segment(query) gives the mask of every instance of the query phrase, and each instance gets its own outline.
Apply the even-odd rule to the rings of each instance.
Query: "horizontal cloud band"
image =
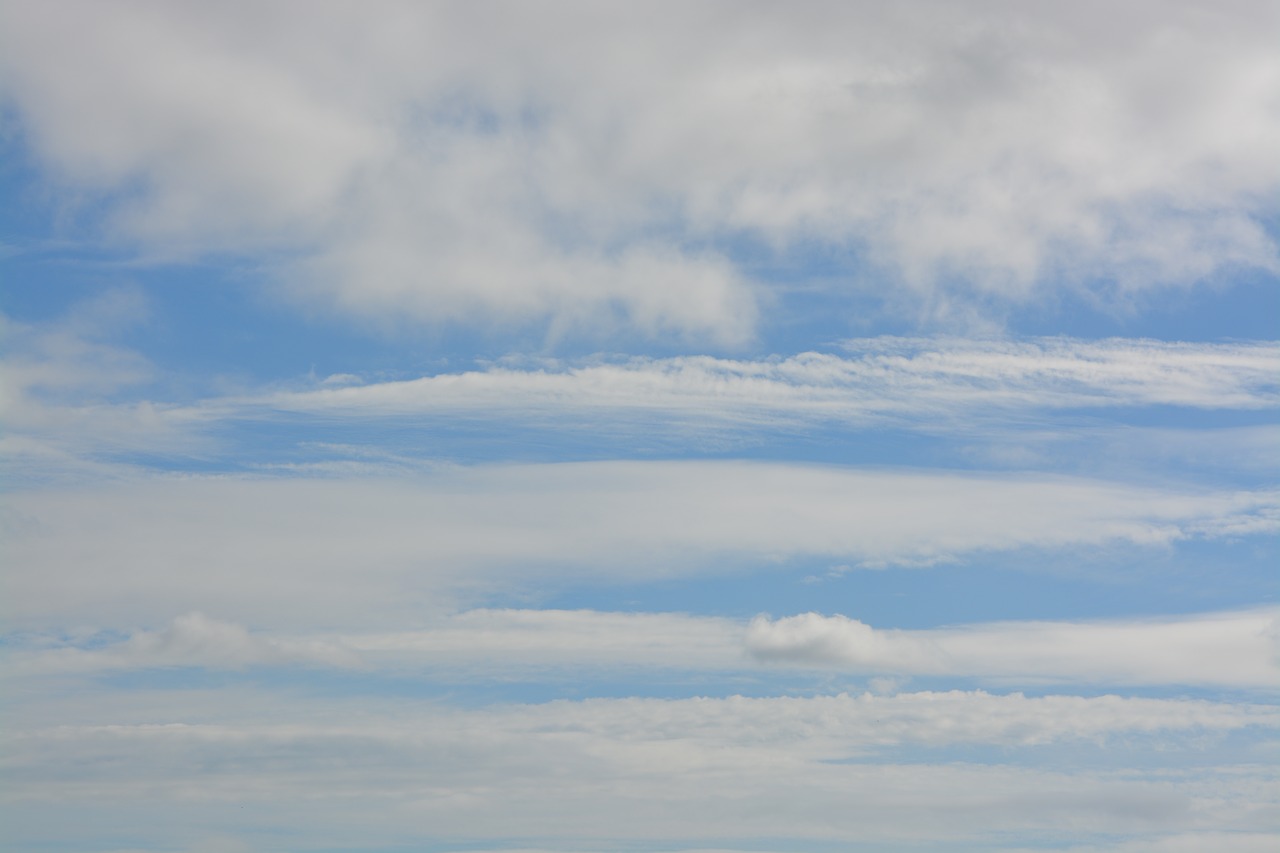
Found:
[[[922,630],[877,629],[847,617],[811,613],[774,620],[761,616],[748,622],[683,614],[548,610],[475,610],[433,619],[428,627],[389,633],[266,636],[192,612],[162,630],[137,632],[120,641],[83,647],[54,642],[24,649],[16,643],[9,660],[13,673],[33,675],[165,667],[338,666],[392,674],[436,672],[456,681],[534,672],[547,679],[553,669],[571,673],[648,669],[733,673],[761,667],[834,667],[865,675],[942,676],[1011,684],[1212,685],[1229,688],[1264,689],[1280,687],[1280,609],[1200,614],[1166,619],[1099,622],[1001,622]]]
[[[1272,609],[1141,622],[1011,622],[914,631],[876,629],[852,618],[811,613],[773,620],[761,616],[751,622],[746,637],[747,648],[758,660],[795,665],[836,667],[861,672],[964,676],[1019,682],[1097,682],[1135,685],[1187,684],[1274,689],[1280,686],[1280,610]]]
[[[1180,491],[1069,477],[951,474],[736,462],[605,462],[448,468],[415,477],[370,479],[155,478],[85,489],[45,489],[7,495],[10,615],[17,625],[35,627],[90,621],[117,627],[151,619],[158,608],[170,613],[201,609],[253,623],[289,620],[304,602],[312,619],[331,625],[359,624],[375,611],[399,624],[430,602],[447,607],[451,596],[500,581],[516,588],[535,575],[539,584],[577,577],[623,580],[721,572],[808,556],[871,568],[936,564],[981,552],[1123,544],[1165,546],[1190,537],[1212,538],[1274,532],[1280,522],[1280,495],[1272,491]]]

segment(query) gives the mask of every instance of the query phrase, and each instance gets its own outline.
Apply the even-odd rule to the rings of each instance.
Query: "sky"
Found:
[[[1280,844],[1280,52],[1280,6],[1274,2],[532,3],[2,1],[0,20],[0,834],[5,849],[46,853],[425,853],[500,851],[1256,853]]]

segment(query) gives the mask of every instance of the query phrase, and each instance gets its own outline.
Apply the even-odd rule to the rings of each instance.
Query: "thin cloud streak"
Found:
[[[1168,407],[1224,413],[1275,411],[1280,404],[1280,345],[1273,342],[1173,343],[1139,339],[1080,340],[1056,337],[1017,341],[879,337],[845,342],[846,355],[809,353],[755,360],[733,360],[708,356],[502,363],[473,371],[367,384],[351,373],[333,376],[301,390],[259,392],[180,403],[125,392],[156,369],[135,353],[88,340],[66,322],[42,329],[9,323],[29,345],[0,362],[7,383],[0,414],[10,433],[0,451],[19,465],[67,455],[70,470],[76,461],[147,451],[216,459],[233,452],[237,426],[287,418],[316,426],[412,423],[419,431],[465,420],[506,424],[514,416],[528,427],[585,432],[611,425],[611,432],[644,429],[653,441],[717,435],[746,438],[772,430],[900,428],[925,433],[982,438],[1011,418],[1041,420],[1056,434],[1051,418],[1065,410],[1086,410],[1096,418],[1141,408]],[[1039,436],[1024,431],[1016,443],[1032,445]]]
[[[1224,410],[1274,409],[1280,404],[1280,345],[1270,342],[1223,344],[1185,344],[1137,339],[1089,341],[1055,338],[1022,342],[895,338],[889,337],[846,342],[852,356],[812,353],[754,361],[692,356],[590,364],[554,363],[522,369],[497,365],[481,371],[279,394],[245,403],[284,410],[346,416],[448,413],[530,413],[548,417],[629,411],[745,422],[829,421],[855,425],[906,421],[937,415],[976,419],[994,409],[1000,412],[1092,408],[1167,406]]]

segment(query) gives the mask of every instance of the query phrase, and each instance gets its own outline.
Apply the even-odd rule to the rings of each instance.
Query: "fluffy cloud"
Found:
[[[1280,683],[1280,611],[1275,609],[1143,622],[1011,622],[919,631],[879,630],[847,617],[811,613],[774,620],[762,616],[751,622],[745,642],[758,660],[847,668],[855,671],[979,677],[1020,681],[1076,681],[1135,684],[1187,684],[1271,688]]]
[[[923,473],[738,462],[602,462],[445,468],[413,477],[370,479],[270,479],[227,477],[164,477],[84,488],[31,490],[5,495],[9,564],[7,615],[19,626],[50,627],[67,621],[117,627],[151,623],[177,612],[199,610],[254,624],[363,626],[374,612],[398,625],[414,624],[412,614],[453,609],[452,594],[485,596],[560,580],[652,578],[751,567],[802,556],[828,557],[871,567],[931,564],[981,552],[1126,544],[1165,546],[1189,537],[1239,536],[1276,530],[1278,497],[1272,491],[1212,491],[1138,487],[1082,478]]]
[[[742,240],[786,254],[798,246],[859,247],[864,280],[888,279],[926,314],[965,316],[991,301],[1029,299],[1051,283],[1130,290],[1210,280],[1235,266],[1277,270],[1276,245],[1263,224],[1275,214],[1280,123],[1272,106],[1280,69],[1272,49],[1280,24],[1272,4],[1243,1],[1209,9],[1198,3],[1046,6],[1015,3],[815,4],[800,12],[763,5],[707,3],[661,11],[604,9],[570,3],[478,9],[468,4],[291,5],[189,4],[9,4],[0,27],[3,87],[37,159],[71,193],[97,193],[111,234],[158,256],[286,249],[295,259],[277,272],[307,299],[319,297],[354,313],[430,320],[547,321],[552,335],[571,330],[599,335],[621,327],[734,344],[750,336],[759,302],[731,256]]]

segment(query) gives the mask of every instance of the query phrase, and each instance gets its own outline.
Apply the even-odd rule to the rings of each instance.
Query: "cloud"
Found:
[[[160,630],[140,630],[110,643],[97,636],[70,640],[51,637],[10,638],[10,671],[33,675],[182,666],[227,669],[264,666],[362,667],[365,671],[398,674],[433,673],[452,682],[512,676],[549,678],[553,672],[585,678],[602,673],[696,671],[730,677],[761,668],[836,668],[859,674],[888,673],[898,676],[942,676],[1008,684],[1210,685],[1239,689],[1268,689],[1280,683],[1280,612],[1270,610],[1221,612],[1158,619],[1097,622],[1003,622],[918,630],[876,629],[848,617],[807,614],[774,620],[761,616],[749,621],[674,613],[633,613],[584,610],[480,609],[428,618],[424,626],[397,631],[311,632],[300,634],[261,633],[192,612]],[[877,693],[896,694],[901,684],[890,678],[871,679]]]
[[[1065,853],[1199,853],[1206,850],[1221,851],[1225,853],[1267,853],[1280,844],[1280,834],[1247,832],[1202,832],[1171,835],[1154,838],[1135,839],[1112,844],[1086,845],[1059,848]],[[1029,848],[1009,849],[1007,853],[1031,853]]]
[[[349,667],[388,672],[448,671],[450,679],[489,678],[496,673],[567,668],[616,672],[637,667],[668,669],[725,670],[754,666],[741,646],[745,625],[735,620],[670,613],[628,613],[579,610],[478,609],[429,619],[426,627],[402,631],[284,635],[251,631],[242,625],[192,613],[177,618],[161,630],[139,630],[115,639],[100,635],[66,638],[55,635],[11,637],[8,663],[13,673],[35,675],[167,667],[198,667],[221,669],[287,665]]]
[[[149,398],[157,369],[134,351],[101,343],[72,316],[43,327],[0,319],[10,333],[1,369],[10,381],[0,411],[9,432],[0,448],[16,465],[46,475],[138,451],[180,453],[197,450],[204,459],[221,458],[234,469],[245,461],[236,429],[264,421],[288,420],[297,426],[368,430],[371,424],[456,429],[459,424],[508,423],[591,436],[595,440],[632,448],[640,431],[648,448],[674,442],[748,440],[769,430],[868,429],[891,427],[961,438],[975,444],[960,451],[966,464],[975,457],[1002,467],[1054,467],[1072,459],[1106,459],[1107,470],[1174,453],[1181,469],[1215,460],[1247,471],[1274,464],[1274,430],[1127,431],[1060,425],[1062,411],[1087,409],[1093,419],[1120,418],[1136,407],[1173,407],[1222,413],[1274,411],[1280,402],[1280,348],[1271,342],[1174,343],[1140,339],[1083,340],[1053,337],[1018,341],[878,337],[844,342],[845,354],[804,353],[760,359],[730,359],[702,356],[565,361],[510,358],[476,370],[395,381],[365,382],[355,374],[337,374],[288,390],[262,388],[186,402]],[[358,433],[344,449],[328,441],[300,445],[301,458],[268,461],[300,471],[367,472],[421,467],[423,462],[360,449]],[[405,432],[400,429],[378,439],[384,443]]]
[[[240,824],[262,811],[296,832],[292,848],[362,837],[361,849],[376,849],[412,834],[461,839],[508,839],[550,847],[625,840],[673,847],[672,838],[724,841],[765,837],[875,842],[1059,840],[1065,832],[1077,840],[1202,831],[1230,824],[1242,831],[1267,832],[1266,789],[1273,774],[1261,766],[1134,770],[1089,766],[1090,757],[1114,761],[1135,737],[1154,738],[1179,758],[1203,755],[1194,739],[1276,728],[1275,708],[1188,700],[999,696],[981,691],[798,698],[591,699],[464,710],[408,699],[358,697],[317,705],[314,694],[289,698],[231,693],[210,708],[205,695],[172,695],[166,702],[186,701],[191,710],[177,717],[135,703],[129,723],[62,723],[44,719],[22,726],[5,761],[6,777],[23,780],[17,795],[22,808],[9,832],[33,833],[54,803],[84,805],[78,831],[92,830],[162,804],[152,839],[235,810]],[[1047,772],[1010,763],[871,761],[886,749],[984,744],[1001,748],[1001,761],[1053,743],[1070,746],[1084,764],[1073,772]],[[63,700],[60,715],[102,717],[79,701]],[[906,819],[923,811],[930,821]]]
[[[434,621],[430,628],[389,633],[367,633],[342,636],[343,644],[371,659],[397,661],[409,666],[457,667],[481,673],[513,667],[604,667],[616,672],[622,667],[643,666],[677,669],[732,669],[750,665],[742,649],[743,624],[731,619],[670,613],[627,613],[578,610],[477,609]]]
[[[82,738],[110,747],[111,740],[145,742],[149,740],[216,746],[240,744],[245,753],[252,742],[314,741],[317,751],[298,750],[298,761],[320,760],[332,748],[364,740],[388,758],[398,749],[431,748],[454,741],[464,750],[496,747],[511,740],[527,740],[535,751],[562,741],[583,753],[610,753],[622,763],[649,763],[644,750],[684,746],[689,769],[701,769],[727,759],[735,762],[768,757],[799,762],[832,761],[881,753],[886,748],[907,745],[938,747],[975,744],[1014,749],[1063,743],[1123,749],[1122,739],[1140,735],[1166,737],[1170,749],[1197,750],[1184,742],[1190,734],[1218,734],[1249,729],[1261,735],[1280,726],[1280,714],[1274,706],[1199,700],[1006,694],[954,690],[877,696],[868,693],[799,697],[599,698],[491,706],[467,710],[431,704],[412,708],[395,699],[376,713],[351,713],[338,702],[318,719],[311,713],[307,722],[245,723],[230,705],[217,708],[218,723],[164,723],[36,726],[23,730],[34,746]]]
[[[139,352],[111,341],[121,332],[146,320],[149,308],[139,292],[131,289],[110,289],[72,306],[63,316],[45,323],[22,323],[0,314],[0,415],[6,434],[0,441],[0,452],[15,470],[28,468],[34,472],[93,468],[94,456],[140,450],[160,451],[188,450],[202,442],[192,423],[202,416],[192,408],[146,400],[162,372]]]
[[[108,670],[168,667],[201,667],[217,669],[241,669],[253,666],[303,665],[349,667],[360,665],[358,654],[331,639],[299,639],[265,637],[250,633],[244,626],[210,618],[199,612],[192,612],[176,618],[165,628],[155,631],[136,631],[125,640],[93,648],[66,647],[11,655],[13,671],[49,674]]]
[[[382,3],[375,11],[330,3],[302,16],[295,7],[133,3],[106,10],[93,2],[52,10],[36,3],[5,6],[0,47],[2,87],[36,159],[70,197],[88,192],[105,209],[105,232],[158,258],[227,252],[294,258],[276,272],[300,297],[366,316],[427,322],[544,323],[551,332],[603,337],[624,330],[740,345],[756,325],[760,293],[733,261],[743,243],[788,257],[810,247],[857,248],[867,265],[844,273],[843,284],[890,292],[926,316],[962,318],[1065,288],[1129,292],[1212,281],[1237,268],[1280,270],[1268,222],[1275,214],[1280,124],[1270,106],[1280,73],[1272,48],[1280,23],[1271,4],[1245,1],[1210,10],[1197,3],[1045,6],[1012,3],[822,4],[782,15],[775,7],[709,4],[651,14],[568,4],[504,8],[501,24],[469,4]]]
[[[587,363],[544,362],[527,367],[496,365],[483,370],[400,381],[327,387],[243,401],[246,413],[258,407],[328,415],[365,416],[507,413],[558,420],[623,413],[730,424],[833,422],[856,426],[889,422],[910,425],[927,416],[978,420],[985,415],[1092,407],[1172,406],[1206,409],[1274,409],[1280,402],[1280,346],[1267,342],[1229,343],[1174,343],[1140,339],[1088,341],[1064,338],[1011,341],[879,337],[845,342],[850,356],[810,352],[761,360],[736,360],[697,356]]]
[[[833,667],[855,671],[976,677],[994,680],[1126,684],[1188,684],[1273,689],[1280,684],[1280,611],[1268,609],[1137,622],[1010,622],[913,631],[876,629],[852,618],[809,613],[775,620],[761,616],[752,621],[746,635],[747,648],[759,661]]]
[[[89,487],[30,489],[5,495],[9,563],[7,615],[19,627],[53,627],[64,622],[132,626],[194,609],[253,624],[360,626],[375,612],[399,625],[424,613],[455,610],[456,595],[481,597],[586,578],[598,581],[649,579],[761,567],[799,557],[822,557],[867,567],[934,564],[984,552],[1125,545],[1166,547],[1189,538],[1235,537],[1275,532],[1278,512],[1274,492],[1152,488],[1071,477],[945,474],[740,462],[593,462],[453,468],[394,478],[155,477]]]
[[[122,327],[138,322],[146,310],[145,303],[136,291],[113,290],[79,304],[57,321],[39,325],[20,323],[0,314],[0,338],[3,342],[3,371],[5,395],[0,413],[8,420],[24,412],[20,405],[32,397],[53,402],[61,400],[104,400],[123,389],[148,383],[155,378],[155,367],[136,352],[104,341]]]

